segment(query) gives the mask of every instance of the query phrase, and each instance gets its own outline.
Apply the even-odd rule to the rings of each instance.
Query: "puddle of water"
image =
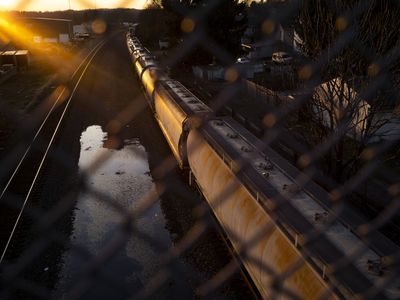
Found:
[[[151,177],[146,153],[144,148],[138,140],[134,140],[126,141],[125,147],[120,150],[115,150],[102,147],[107,138],[107,134],[103,132],[100,126],[91,126],[81,135],[81,152],[79,162],[79,169],[84,172],[89,172],[87,183],[92,190],[100,193],[118,204],[128,210],[134,209],[148,193],[154,191],[154,184]],[[94,251],[98,248],[98,244],[105,232],[113,228],[113,224],[121,221],[121,215],[113,212],[110,206],[88,193],[80,195],[78,207],[79,211],[75,215],[81,219],[78,223],[82,223],[81,218],[89,219],[85,221],[88,226],[75,226],[75,235],[86,235],[85,244]],[[93,171],[89,171],[92,166],[98,164],[98,167]],[[159,221],[160,225],[164,225],[163,219]],[[144,217],[148,218],[150,214],[146,214]],[[158,207],[154,206],[153,209]]]
[[[119,150],[108,149],[103,146],[107,138],[107,134],[103,132],[100,126],[90,126],[81,134],[81,149],[79,163],[80,170],[88,172],[95,163],[101,158],[107,158],[88,174],[87,182],[91,190],[101,193],[127,210],[135,209],[146,195],[155,190],[155,185],[151,176],[146,151],[138,139],[126,141],[123,148]],[[157,201],[146,213],[135,220],[136,226],[142,233],[157,240],[159,248],[155,249],[147,242],[134,233],[130,235],[126,243],[101,269],[97,274],[94,286],[89,294],[90,298],[106,299],[111,297],[114,299],[123,298],[143,287],[161,268],[160,253],[164,253],[171,245],[169,233],[164,229],[165,221]],[[75,244],[82,246],[91,255],[95,255],[101,252],[121,231],[120,224],[123,217],[103,201],[99,199],[89,191],[80,193],[75,210],[71,240]],[[80,273],[90,259],[79,254],[73,249],[65,251],[59,281],[55,290],[55,297],[65,297],[71,286],[80,281]],[[179,283],[170,284],[171,288],[164,292],[163,297],[172,297],[189,293],[187,285],[182,279]]]

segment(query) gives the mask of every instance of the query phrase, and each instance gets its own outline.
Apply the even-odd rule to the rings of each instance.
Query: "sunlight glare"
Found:
[[[0,0],[0,9],[9,9],[11,8],[16,5],[15,0]]]
[[[15,0],[0,0],[0,10],[28,10],[38,11],[42,10],[47,11],[63,10],[67,10],[69,6],[69,2],[71,4],[71,8],[75,10],[86,9],[91,9],[95,7],[100,8],[117,8],[121,7],[130,8],[141,9],[146,5],[147,0],[69,0],[71,1],[63,0],[33,0],[29,1]]]

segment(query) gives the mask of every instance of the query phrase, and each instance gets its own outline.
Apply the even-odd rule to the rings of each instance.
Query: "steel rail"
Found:
[[[107,42],[107,40],[103,40],[97,44],[95,48],[91,51],[75,72],[73,76],[77,74],[82,65],[87,61],[87,63],[80,76],[71,93],[63,111],[60,117],[45,151],[45,152],[37,169],[34,177],[24,201],[12,230],[5,246],[2,252],[0,259],[0,264],[2,263],[12,240],[24,210],[41,171],[51,147],[57,134],[63,120],[68,109],[72,99],[82,79],[90,65],[96,55],[100,50]],[[32,142],[23,158],[19,163],[18,168],[22,165],[24,159],[31,148],[34,141]],[[40,132],[39,130],[34,138],[36,139]],[[4,195],[5,191],[2,192],[0,199]],[[14,178],[18,170],[14,172],[13,177]],[[46,119],[47,120],[50,114],[49,113]],[[40,129],[43,128],[44,123]]]
[[[32,148],[32,146],[38,137],[50,116],[53,112],[65,92],[66,88],[64,86],[59,95],[46,115],[45,119],[42,122],[40,126],[36,132],[31,142],[25,151],[3,189],[0,195],[0,201],[8,189],[10,185],[20,168]],[[99,46],[101,44],[105,41],[103,39],[94,47],[82,61],[71,76],[70,80],[74,80],[73,79],[84,64],[87,60]]]

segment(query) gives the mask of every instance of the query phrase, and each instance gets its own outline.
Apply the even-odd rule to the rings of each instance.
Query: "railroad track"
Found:
[[[4,180],[5,184],[0,187],[0,208],[1,213],[0,224],[0,265],[7,258],[14,258],[23,246],[26,240],[26,235],[33,223],[32,219],[25,211],[29,201],[33,206],[39,202],[41,180],[46,174],[46,170],[45,166],[55,158],[51,154],[52,148],[56,142],[57,137],[65,117],[75,93],[82,79],[94,58],[99,51],[106,43],[108,39],[101,39],[89,52],[72,74],[69,80],[59,92],[53,103],[49,108],[28,146],[21,156],[10,170]]]

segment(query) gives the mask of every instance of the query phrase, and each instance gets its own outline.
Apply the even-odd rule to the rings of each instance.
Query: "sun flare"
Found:
[[[15,7],[16,1],[14,0],[0,0],[0,9],[8,9],[13,7],[14,5]]]
[[[9,10],[41,11],[47,11],[66,10],[70,7],[75,10],[86,9],[91,9],[95,7],[100,8],[118,8],[122,7],[129,8],[142,9],[146,4],[148,0],[68,0],[4,0],[0,0],[0,11]]]

